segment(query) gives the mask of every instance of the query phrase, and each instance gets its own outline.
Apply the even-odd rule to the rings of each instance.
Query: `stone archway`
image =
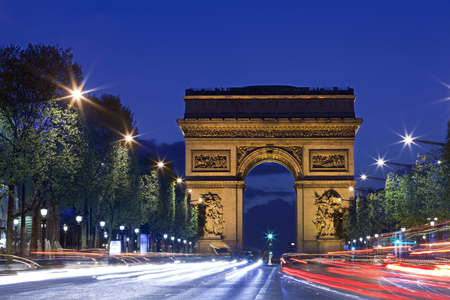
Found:
[[[209,228],[200,242],[200,250],[205,251],[213,241],[222,241],[236,249],[243,248],[243,205],[245,185],[245,178],[252,168],[263,162],[276,162],[284,166],[293,174],[295,181],[297,228],[297,252],[323,252],[342,249],[343,243],[331,234],[328,210],[337,206],[337,197],[326,197],[328,191],[332,190],[343,198],[349,199],[354,193],[347,188],[354,185],[354,143],[355,135],[363,120],[355,118],[353,103],[356,97],[352,89],[314,90],[303,88],[269,86],[267,87],[252,87],[210,91],[199,91],[187,90],[184,98],[186,106],[184,118],[177,121],[185,137],[186,151],[186,188],[191,191],[191,204],[216,205],[209,210],[217,210],[217,205],[210,201],[220,201],[220,211],[209,215],[215,220],[209,220]],[[208,204],[201,204],[204,197],[208,197]],[[325,216],[317,219],[317,214]],[[329,209],[324,205],[330,205]]]

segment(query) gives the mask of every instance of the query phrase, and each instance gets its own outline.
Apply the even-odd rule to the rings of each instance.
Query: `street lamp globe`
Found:
[[[19,220],[18,219],[14,219],[13,224],[14,222],[15,227],[16,226],[19,224]]]
[[[379,235],[377,234],[375,234],[375,238],[378,238]]]
[[[158,162],[157,166],[161,168],[162,167],[164,166],[164,163],[162,162]]]
[[[190,246],[192,242],[190,240],[189,244]]]
[[[82,216],[76,216],[76,220],[78,224],[79,223],[82,221]]]
[[[125,226],[124,225],[120,225],[119,228],[122,232],[125,228]]]
[[[130,135],[126,135],[125,138],[125,139],[127,142],[131,142],[133,139],[134,138]]]
[[[364,173],[363,175],[362,173],[361,178],[363,180],[367,179],[367,177]]]
[[[48,212],[47,208],[43,207],[40,211],[43,218],[45,218],[46,217]]]
[[[80,91],[76,90],[71,92],[73,97],[73,99],[78,100],[80,100],[82,95],[82,93]]]
[[[177,178],[177,183],[182,183],[182,179],[181,178]]]
[[[136,229],[134,230],[137,235],[139,233],[139,229],[138,228],[134,228]]]
[[[430,223],[431,226],[434,226],[435,224],[434,220],[433,222],[432,220]]]
[[[363,238],[361,237],[359,239],[361,243],[363,240]]]
[[[67,232],[68,228],[67,224],[66,226],[65,224],[63,228],[64,232]]]
[[[353,239],[353,243],[356,243],[356,239]]]
[[[370,238],[370,236],[367,236],[368,241]]]
[[[183,240],[183,242],[185,245],[187,241],[185,240]]]
[[[107,232],[105,232],[104,235],[105,238],[109,237],[108,236]]]
[[[175,237],[174,238],[172,235],[171,240],[174,241]]]
[[[181,240],[182,239],[178,238],[177,241],[180,242]]]
[[[104,221],[100,221],[100,225],[102,229],[105,225],[107,223]]]
[[[127,243],[129,240],[128,236],[126,239]]]
[[[168,235],[166,234],[163,235],[164,239],[167,239]]]

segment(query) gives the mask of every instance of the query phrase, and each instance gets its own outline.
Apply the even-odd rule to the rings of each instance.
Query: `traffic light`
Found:
[[[268,249],[269,255],[272,255],[273,254],[272,249],[273,251],[273,242],[272,244],[273,235],[271,230],[270,229],[267,236],[268,240]]]

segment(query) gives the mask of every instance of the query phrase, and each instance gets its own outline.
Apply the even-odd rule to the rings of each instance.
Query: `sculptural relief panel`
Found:
[[[201,150],[191,150],[192,172],[230,172],[230,150],[213,150],[209,151]]]
[[[314,172],[315,171],[348,171],[348,150],[309,150],[310,164],[310,171]]]

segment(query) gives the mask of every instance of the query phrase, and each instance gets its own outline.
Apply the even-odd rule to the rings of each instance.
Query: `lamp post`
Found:
[[[125,226],[124,225],[120,225],[119,228],[120,232],[120,236],[121,244],[124,246],[121,248],[125,248],[126,244],[125,237],[124,239],[123,231],[125,228]]]
[[[177,250],[176,251],[177,253],[180,252],[180,244],[181,240],[179,237],[177,240],[178,244],[177,242]]]
[[[76,250],[80,250],[81,246],[80,248],[81,228],[82,215],[81,217],[80,215],[76,217],[77,224],[78,230],[78,238],[77,247],[78,249]]]
[[[105,221],[101,221],[99,222],[101,229],[102,231],[103,229],[106,224],[106,222]],[[101,239],[101,234],[99,237],[100,241]]]
[[[15,234],[14,239],[14,252],[16,252],[18,247],[17,246],[17,229],[19,222],[18,218],[13,220],[14,226],[14,230]]]
[[[139,234],[139,229],[137,228],[134,229],[136,236],[136,253],[139,247],[139,237],[138,232]]]
[[[187,241],[185,240],[183,240],[184,246],[183,245],[184,249],[184,253],[187,253],[186,244]]]
[[[65,223],[63,227],[64,233],[64,249],[68,248],[67,247],[66,242],[66,236],[68,228],[68,227]]]
[[[45,206],[40,210],[42,217],[42,243],[43,249],[41,250],[45,251],[45,237],[46,223],[46,219],[45,219],[47,215],[48,211],[46,207]]]
[[[163,235],[164,239],[164,245],[165,251],[163,252],[168,252],[167,237],[169,236],[166,234]]]
[[[171,252],[173,253],[174,252],[173,247],[174,249],[174,239],[176,238],[172,236],[171,239],[172,243],[172,247]]]

